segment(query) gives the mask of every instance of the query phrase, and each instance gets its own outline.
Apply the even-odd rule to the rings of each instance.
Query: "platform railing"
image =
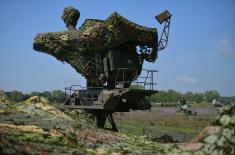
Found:
[[[88,92],[91,91],[93,89],[103,89],[103,87],[84,87],[80,85],[72,85],[69,87],[65,87],[65,93],[68,94],[69,94],[68,100],[70,98],[73,93],[75,93],[75,94],[79,92],[79,96],[81,101],[81,105],[83,106],[88,105],[91,101],[92,103],[98,99],[98,95],[97,97],[92,97],[90,96],[89,98],[90,93]],[[101,101],[103,101],[103,93],[101,90]],[[79,88],[76,88],[77,87]]]
[[[119,68],[116,77],[115,84],[117,87],[115,88],[122,88],[118,86],[122,85],[123,87],[127,84],[128,86],[129,84],[131,88],[141,89],[148,90],[155,90],[155,88],[157,84],[155,81],[156,81],[156,77],[155,74],[159,71],[155,70],[142,69],[141,72],[140,76],[138,76],[138,70],[134,69],[126,68]],[[134,76],[134,80],[130,81],[126,81],[125,79],[127,72],[132,72],[133,76]],[[120,81],[120,77],[122,77],[121,79]],[[119,81],[118,79],[119,77]]]
[[[127,68],[119,68],[117,72],[115,83],[115,89],[121,89],[125,88],[125,85],[128,85],[127,89],[128,88],[135,89],[152,90],[152,91],[156,89],[157,82],[156,84],[155,80],[156,82],[156,78],[155,74],[159,71],[155,70],[142,69],[141,72],[141,73],[138,77],[139,72],[137,71],[139,70]],[[88,104],[95,101],[99,98],[98,97],[90,96],[95,94],[89,92],[95,89],[99,89],[101,90],[105,88],[103,87],[86,87],[79,85],[71,85],[70,87],[66,87],[65,89],[65,93],[69,95],[68,100],[74,92],[75,94],[79,93],[79,97],[81,101],[81,105],[90,105]],[[130,81],[126,81],[125,78],[127,75],[127,73],[132,76],[132,80],[134,77],[134,80]],[[101,102],[103,102],[103,91],[101,91],[99,95],[100,97],[101,95]]]

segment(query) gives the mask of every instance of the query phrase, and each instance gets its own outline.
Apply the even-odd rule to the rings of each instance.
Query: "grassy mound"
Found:
[[[53,106],[43,97],[36,96],[16,105],[15,105],[11,112],[4,113],[0,113],[0,154],[54,154],[58,155],[63,154],[80,154],[103,155],[113,155],[154,154],[158,155],[185,154],[189,155],[192,154],[229,154],[234,153],[234,118],[235,108],[234,106],[226,109],[223,109],[211,126],[204,131],[190,143],[185,144],[175,143],[162,143],[149,141],[144,137],[132,136],[100,129],[98,129],[81,117],[74,117],[78,113],[73,113],[73,117],[69,114],[64,113],[57,108]]]
[[[2,106],[5,105],[7,106],[10,102],[11,104],[11,102],[8,98],[3,91],[0,90],[0,103]]]
[[[16,108],[20,111],[36,115],[42,116],[55,117],[59,117],[63,118],[67,120],[71,120],[71,118],[67,115],[54,106],[50,104],[48,100],[46,98],[39,96],[34,96],[23,102]]]

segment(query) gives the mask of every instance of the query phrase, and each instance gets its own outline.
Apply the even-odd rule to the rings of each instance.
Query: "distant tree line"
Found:
[[[67,98],[67,94],[64,92],[60,90],[56,90],[49,92],[50,91],[38,92],[33,92],[29,94],[25,94],[20,91],[13,90],[15,91],[8,92],[4,92],[7,96],[9,99],[10,100],[14,102],[21,102],[28,99],[33,96],[41,96],[46,98],[51,102],[57,103],[61,103],[65,102]]]
[[[225,103],[235,102],[235,96],[228,97],[226,96],[220,96],[219,92],[215,90],[211,90],[201,93],[194,93],[192,92],[182,93],[171,89],[167,91],[162,90],[152,96],[152,101],[155,102],[176,102],[176,100],[182,97],[186,99],[189,102],[194,102],[198,103],[203,102],[210,102],[210,103],[215,99],[220,102]],[[20,102],[26,100],[31,97],[34,96],[42,96],[46,98],[51,102],[57,103],[61,103],[65,102],[67,98],[67,94],[64,92],[60,90],[56,90],[49,92],[50,91],[38,92],[33,92],[29,94],[25,94],[20,91],[16,91],[6,92],[5,93],[10,100],[14,102]]]
[[[155,102],[176,102],[177,99],[182,97],[186,99],[189,102],[194,102],[198,103],[203,102],[207,102],[211,103],[214,99],[223,103],[226,103],[235,102],[235,96],[228,97],[226,96],[220,96],[219,92],[215,90],[211,90],[201,93],[195,93],[191,92],[183,93],[170,89],[171,90],[165,91],[161,90],[156,94],[152,96],[152,101]]]

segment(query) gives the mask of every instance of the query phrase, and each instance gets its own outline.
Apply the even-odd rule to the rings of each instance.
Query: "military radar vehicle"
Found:
[[[69,94],[69,98],[63,106],[70,109],[82,109],[96,117],[98,127],[105,128],[106,118],[110,122],[113,131],[118,131],[112,116],[113,112],[128,112],[131,110],[147,110],[151,108],[150,98],[152,94],[157,93],[155,79],[156,70],[142,69],[144,61],[153,62],[157,59],[157,53],[165,48],[167,44],[169,32],[171,15],[167,10],[155,17],[161,24],[164,23],[163,32],[158,42],[157,28],[150,28],[138,25],[126,19],[116,12],[112,13],[106,20],[92,19],[86,19],[84,23],[76,30],[77,21],[80,16],[80,12],[76,9],[72,7],[65,7],[62,17],[69,31],[43,33],[37,34],[34,40],[33,49],[40,52],[46,53],[55,57],[59,60],[69,64],[87,80],[86,87],[78,85],[73,85],[64,89]]]

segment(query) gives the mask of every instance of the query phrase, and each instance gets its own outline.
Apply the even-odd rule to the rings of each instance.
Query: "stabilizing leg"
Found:
[[[118,132],[118,130],[113,118],[112,113],[109,113],[111,114],[107,114],[109,115],[107,116],[110,123],[112,127],[112,131]]]
[[[105,126],[106,118],[108,118],[108,120],[112,127],[111,130],[117,132],[118,132],[118,130],[112,115],[112,113],[108,112],[104,113],[106,112],[100,112],[95,114],[96,120],[97,121],[96,124],[98,128],[102,128],[105,129]]]

